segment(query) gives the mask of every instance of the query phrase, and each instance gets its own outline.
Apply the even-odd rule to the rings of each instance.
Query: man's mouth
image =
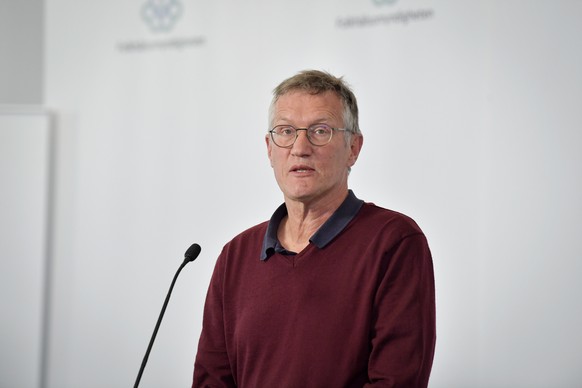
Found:
[[[303,173],[313,171],[313,169],[307,166],[294,166],[291,168],[291,172]]]

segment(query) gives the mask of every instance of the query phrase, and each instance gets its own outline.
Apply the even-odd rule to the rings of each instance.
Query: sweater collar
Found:
[[[332,215],[317,231],[310,239],[309,241],[320,249],[324,248],[327,245],[341,232],[356,215],[363,204],[363,200],[358,199],[350,189],[348,195],[341,205]],[[280,223],[287,214],[287,209],[284,203],[276,209],[269,222],[262,246],[260,259],[264,261],[276,252],[286,254],[295,254],[288,251],[278,242],[277,233]]]

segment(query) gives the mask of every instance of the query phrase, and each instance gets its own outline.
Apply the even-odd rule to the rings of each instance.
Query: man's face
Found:
[[[350,144],[346,144],[343,131],[335,131],[329,144],[322,146],[313,146],[307,138],[306,131],[299,131],[297,139],[291,148],[281,148],[272,143],[269,136],[266,137],[269,158],[274,171],[277,182],[284,195],[286,200],[299,201],[305,203],[323,200],[332,201],[346,196],[347,188],[348,168],[354,164],[360,151],[363,139],[357,135],[352,135]],[[343,128],[343,106],[339,97],[333,91],[315,95],[302,91],[293,91],[281,96],[276,103],[275,108],[273,125],[287,124],[299,128],[306,128],[317,123],[324,123],[335,128]]]

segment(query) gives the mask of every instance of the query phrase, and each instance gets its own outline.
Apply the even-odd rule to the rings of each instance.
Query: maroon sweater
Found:
[[[195,364],[193,387],[361,387],[370,385],[388,387],[427,387],[432,364],[435,342],[435,299],[432,261],[426,238],[413,220],[401,214],[365,203],[347,226],[322,250],[312,243],[297,255],[274,254],[264,261],[258,259],[268,223],[262,223],[242,233],[227,244],[218,258],[207,296],[201,335]]]

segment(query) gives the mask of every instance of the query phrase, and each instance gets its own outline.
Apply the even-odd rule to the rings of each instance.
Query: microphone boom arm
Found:
[[[138,387],[152,348],[154,342],[166,309],[175,284],[180,273],[185,266],[190,262],[195,260],[200,253],[201,249],[198,244],[194,244],[186,251],[184,260],[176,272],[170,286],[153,332],[150,340],[134,385],[134,388]]]

